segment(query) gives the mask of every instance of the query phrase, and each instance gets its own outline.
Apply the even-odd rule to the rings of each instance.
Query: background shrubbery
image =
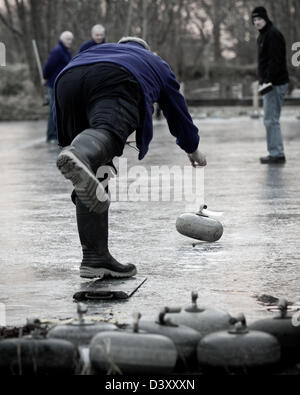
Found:
[[[0,80],[0,121],[19,120],[33,120],[47,117],[48,107],[43,107],[42,98],[37,94],[34,86],[29,77],[28,65],[22,64],[17,64],[4,67],[1,67]]]

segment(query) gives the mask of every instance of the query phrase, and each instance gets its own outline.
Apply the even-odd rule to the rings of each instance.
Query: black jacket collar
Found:
[[[271,21],[268,21],[266,25],[265,25],[263,29],[259,30],[260,35],[261,34],[264,34],[270,29],[273,24]]]

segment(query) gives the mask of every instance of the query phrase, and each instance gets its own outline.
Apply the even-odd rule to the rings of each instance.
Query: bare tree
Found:
[[[82,42],[90,38],[90,28],[97,23],[101,23],[106,26],[108,42],[116,42],[123,35],[139,35],[149,42],[153,50],[167,60],[180,78],[195,75],[205,75],[208,79],[212,69],[222,64],[226,67],[239,67],[243,70],[253,68],[256,61],[256,39],[257,33],[252,24],[251,11],[257,4],[257,0],[59,0],[0,0],[0,27],[10,39],[9,51],[15,61],[26,62],[29,67],[30,77],[38,88],[39,79],[33,55],[31,40],[36,39],[42,61],[45,62],[50,51],[57,42],[60,34],[63,30],[70,30],[75,34],[74,54]],[[264,3],[275,23],[286,37],[289,52],[293,41],[299,41],[300,33],[300,4],[299,0],[265,0]],[[290,52],[287,57],[291,59]]]

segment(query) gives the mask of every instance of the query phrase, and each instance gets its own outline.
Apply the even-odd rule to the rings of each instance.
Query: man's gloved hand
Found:
[[[203,167],[207,165],[207,163],[205,155],[203,154],[197,149],[194,153],[188,154],[189,159],[193,167]]]
[[[273,86],[271,82],[267,83],[263,83],[262,85],[260,85],[258,90],[259,94],[263,95],[269,92],[273,89]]]

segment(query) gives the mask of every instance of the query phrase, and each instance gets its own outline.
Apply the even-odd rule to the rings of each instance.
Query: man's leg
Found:
[[[267,147],[269,152],[269,156],[261,159],[261,163],[281,163],[285,161],[284,149],[282,136],[280,124],[280,118],[282,105],[284,101],[285,94],[287,90],[288,85],[286,83],[285,85],[275,86],[274,85],[273,90],[266,94],[263,99],[264,107],[264,122],[266,130],[267,143]]]
[[[101,205],[101,210],[90,209],[90,200],[94,198],[90,194],[95,194],[97,203],[98,196],[97,193],[91,186],[92,182],[88,188],[79,188],[75,181],[75,189],[72,194],[72,199],[76,207],[76,214],[78,231],[80,240],[82,247],[83,257],[80,269],[80,276],[84,278],[102,278],[107,276],[122,278],[130,277],[136,274],[136,267],[132,264],[122,264],[115,259],[110,253],[108,247],[108,206]],[[105,171],[108,163],[112,161],[113,157],[121,153],[123,149],[113,134],[103,129],[87,129],[76,137],[66,151],[69,153],[73,151],[76,158],[80,158],[81,163],[78,167],[79,171],[73,174],[78,178],[82,177],[84,182],[90,177],[85,177],[85,172],[81,172],[82,165],[86,164],[90,170],[91,174],[96,174],[99,167],[103,165]],[[102,179],[96,181],[108,197],[108,186],[104,187],[102,183],[107,176],[104,170]],[[69,159],[69,154],[65,157]]]
[[[76,135],[71,144],[58,158],[58,165],[64,175],[71,179],[75,188],[72,199],[76,206],[78,230],[83,250],[83,258],[80,270],[82,277],[93,278],[108,275],[115,277],[132,277],[136,272],[135,266],[131,264],[123,265],[113,258],[108,249],[108,204],[99,203],[94,186],[99,191],[101,185],[102,191],[108,192],[96,178],[98,168],[111,162],[114,156],[121,156],[128,136],[139,126],[139,112],[140,96],[138,84],[123,71],[115,70],[111,71],[110,79],[105,78],[112,86],[95,88],[97,78],[101,78],[102,72],[97,70],[90,83],[85,84],[84,94],[80,94],[84,101],[84,109],[90,128]],[[65,118],[68,124],[74,123],[74,119],[79,118],[76,110],[68,109]],[[66,88],[61,92],[61,96],[65,95]],[[120,83],[120,76],[124,81]],[[68,115],[72,111],[73,117]],[[93,207],[93,202],[97,203]]]
[[[80,240],[82,247],[83,257],[80,269],[80,276],[84,278],[102,278],[107,276],[119,278],[124,278],[134,276],[137,272],[136,267],[132,264],[122,264],[115,259],[110,253],[108,247],[108,210],[107,210],[100,214],[90,212],[77,196],[76,199],[76,213],[77,223]]]
[[[53,113],[52,108],[54,100],[54,89],[49,87],[48,86],[49,102],[49,107],[50,107],[48,120],[47,133],[47,142],[53,141],[57,141],[57,132],[55,123],[53,117]]]
[[[78,231],[82,247],[83,257],[80,269],[80,276],[84,278],[103,278],[104,276],[119,277],[130,277],[136,274],[136,267],[132,264],[122,264],[115,259],[110,253],[108,247],[108,207],[101,212],[93,210],[93,212],[86,207],[90,204],[82,196],[86,197],[84,193],[75,188],[75,194],[72,195],[76,205],[76,212]],[[112,160],[114,156],[120,155],[123,150],[123,146],[119,142],[114,134],[100,129],[89,129],[77,136],[73,141],[71,146],[78,150],[84,159],[89,161],[89,166],[95,174],[101,165],[106,166]],[[99,142],[103,142],[104,150],[97,149]],[[93,141],[92,150],[88,143]],[[108,187],[105,187],[105,193],[108,193]],[[102,187],[103,178],[99,180]],[[95,155],[90,155],[93,151]]]

